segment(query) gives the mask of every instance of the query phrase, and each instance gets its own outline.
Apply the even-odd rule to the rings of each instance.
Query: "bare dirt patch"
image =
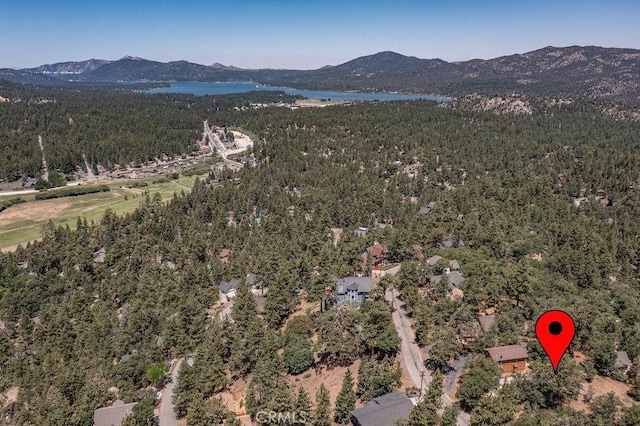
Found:
[[[0,403],[4,408],[12,403],[18,402],[17,401],[19,391],[19,387],[15,386],[8,388],[4,393],[0,394]]]
[[[343,377],[348,368],[351,372],[356,382],[357,380],[357,374],[360,363],[359,359],[355,363],[348,367],[337,367],[330,369],[324,368],[317,373],[313,368],[299,376],[288,376],[291,390],[297,395],[299,387],[302,387],[308,394],[314,403],[316,394],[322,383],[326,387],[330,394],[332,402],[334,401],[341,388]],[[241,416],[245,414],[244,399],[246,395],[248,380],[242,379],[234,381],[227,392],[221,393],[215,396],[222,397],[230,411],[235,411],[236,415]],[[356,404],[357,408],[363,404]]]
[[[0,229],[8,226],[13,223],[24,220],[31,220],[35,222],[39,222],[60,216],[67,209],[73,204],[69,201],[64,202],[58,199],[36,202],[25,203],[15,205],[7,209],[0,214]]]
[[[630,386],[612,379],[599,376],[596,376],[591,383],[583,383],[580,395],[577,401],[573,401],[568,405],[578,411],[588,412],[588,404],[584,402],[584,396],[591,388],[593,391],[593,398],[612,392],[619,398],[625,407],[629,407],[636,403],[626,394],[630,390]]]
[[[358,371],[361,360],[356,360],[355,363],[348,367],[337,367],[330,369],[323,368],[318,374],[312,369],[298,376],[294,376],[290,378],[291,388],[297,392],[301,386],[310,396],[313,402],[315,400],[315,396],[322,383],[326,387],[330,395],[333,402],[340,390],[345,372],[348,368],[353,375],[354,381],[357,381]]]

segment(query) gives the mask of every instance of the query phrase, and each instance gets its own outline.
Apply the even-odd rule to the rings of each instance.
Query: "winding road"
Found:
[[[422,389],[422,394],[424,394],[432,380],[430,372],[425,368],[420,347],[415,342],[415,334],[408,319],[402,301],[395,295],[395,291],[393,288],[386,291],[385,295],[385,299],[392,304],[393,309],[392,318],[397,332],[401,339],[401,347],[400,352],[402,364],[409,377],[417,389]],[[462,426],[469,426],[470,422],[470,417],[468,413],[461,411],[458,416],[457,421],[457,425]],[[453,402],[447,393],[443,393],[442,400],[445,407],[453,404]]]

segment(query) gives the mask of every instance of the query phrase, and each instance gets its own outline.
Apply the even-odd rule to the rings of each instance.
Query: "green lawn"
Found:
[[[42,225],[50,219],[58,226],[68,226],[74,230],[78,217],[85,218],[89,221],[99,221],[108,207],[118,214],[122,214],[133,211],[144,199],[142,192],[148,190],[151,197],[158,192],[162,195],[163,200],[168,200],[172,197],[174,192],[179,193],[183,190],[189,191],[193,185],[196,176],[188,177],[181,176],[178,180],[165,183],[152,183],[157,177],[126,182],[109,183],[110,192],[90,194],[80,196],[38,201],[34,200],[35,194],[28,194],[19,196],[29,202],[13,206],[0,213],[0,249],[40,238]],[[134,182],[147,182],[149,186],[135,189],[120,189],[124,186],[128,187]],[[5,197],[16,197],[13,195]]]

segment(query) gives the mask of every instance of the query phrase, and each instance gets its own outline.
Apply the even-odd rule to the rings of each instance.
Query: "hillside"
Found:
[[[273,108],[243,109],[218,97],[119,95],[94,96],[77,93],[51,104],[4,103],[18,112],[43,110],[27,122],[20,115],[5,124],[7,135],[39,133],[61,161],[73,140],[75,147],[94,141],[89,158],[123,152],[121,147],[136,146],[140,156],[163,134],[188,144],[198,137],[203,120],[237,126],[256,136],[255,167],[219,171],[187,189],[170,183],[162,194],[155,186],[114,188],[108,198],[129,196],[126,215],[107,211],[100,221],[88,213],[72,229],[51,221],[43,227],[41,241],[0,256],[0,391],[5,394],[0,414],[6,425],[91,425],[93,411],[118,399],[147,408],[151,420],[158,390],[165,396],[164,367],[171,359],[193,358],[193,367],[183,361],[172,402],[177,414],[191,425],[220,424],[227,414],[213,397],[231,393],[246,412],[311,410],[328,425],[333,417],[321,409],[320,381],[329,388],[328,373],[338,368],[354,370],[351,387],[360,405],[392,390],[412,392],[400,384],[399,337],[380,287],[373,287],[362,306],[337,305],[339,290],[332,278],[372,274],[371,265],[361,257],[377,240],[388,248],[387,261],[402,266],[397,276],[383,280],[412,311],[417,343],[429,348],[426,365],[433,374],[427,395],[440,402],[438,385],[458,382],[456,397],[474,425],[613,424],[606,419],[621,418],[617,425],[637,425],[638,406],[622,406],[615,400],[579,397],[604,377],[632,384],[640,360],[639,215],[640,123],[609,118],[585,100],[519,115],[443,108],[431,102],[366,103],[306,109]],[[532,333],[536,319],[549,308],[568,312],[577,324],[571,352],[584,354],[580,361],[565,355],[556,375]],[[485,355],[485,347],[527,343],[529,373],[500,388],[498,365]],[[253,290],[239,282],[229,320],[218,321],[218,308],[228,305],[230,279],[241,281],[251,271],[256,277]],[[451,264],[424,261],[434,255],[456,262],[465,281],[431,280]],[[623,350],[634,365],[628,375],[616,365],[617,350]],[[485,331],[478,326],[478,312],[494,312],[494,326]],[[468,361],[459,379],[451,376],[451,366]],[[318,395],[299,396],[314,378]],[[325,398],[324,407],[340,407],[335,393]],[[27,206],[21,204],[5,209],[4,218]],[[87,209],[88,198],[77,197],[76,209]],[[33,201],[42,212],[52,207],[49,201]],[[454,235],[466,245],[446,247]],[[418,211],[433,201],[434,209],[424,216]],[[437,419],[410,424],[448,424]],[[631,389],[640,400],[640,380]],[[344,230],[337,242],[331,228]],[[238,426],[238,419],[231,415],[227,425]],[[354,231],[367,226],[364,238]],[[56,144],[56,129],[65,130]],[[440,417],[436,404],[431,416]]]
[[[78,62],[63,62],[59,63],[42,65],[35,68],[25,69],[24,71],[35,73],[45,74],[62,75],[66,76],[87,73],[92,71],[110,62],[105,60],[95,59],[89,59],[89,60]]]
[[[358,58],[336,66],[328,66],[315,70],[242,69],[216,63],[210,66],[181,61],[165,63],[127,56],[114,62],[97,60],[49,65],[22,71],[0,70],[1,78],[22,82],[37,82],[41,75],[55,75],[62,80],[73,74],[72,79],[88,82],[142,81],[254,81],[267,84],[309,89],[374,91],[391,91],[458,96],[475,93],[508,95],[514,93],[536,96],[586,97],[596,99],[639,102],[640,98],[640,51],[633,49],[570,46],[572,47],[549,47],[525,53],[485,60],[477,59],[461,62],[447,62],[440,59],[423,59],[406,56],[393,52],[383,52]],[[53,80],[42,80],[49,84]]]

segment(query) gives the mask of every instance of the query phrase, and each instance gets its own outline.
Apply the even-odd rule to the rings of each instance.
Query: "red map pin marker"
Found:
[[[551,310],[543,314],[537,321],[535,330],[537,338],[547,354],[553,366],[555,374],[557,370],[560,361],[572,340],[575,333],[575,327],[573,319],[567,313],[557,310]]]

